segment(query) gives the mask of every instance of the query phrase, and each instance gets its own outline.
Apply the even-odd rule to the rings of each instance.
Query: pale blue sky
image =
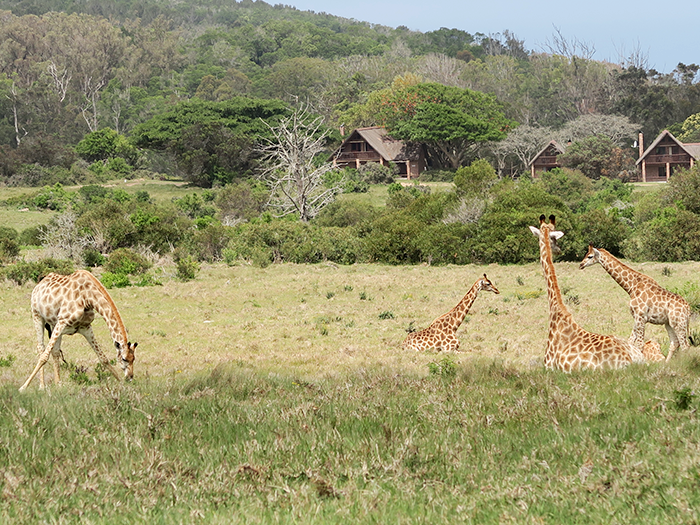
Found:
[[[444,27],[461,29],[472,34],[479,33],[489,34],[509,30],[522,40],[528,50],[545,51],[547,42],[551,42],[556,28],[570,41],[578,40],[596,48],[594,59],[620,63],[620,57],[627,57],[634,51],[640,51],[648,57],[648,65],[664,73],[672,71],[679,62],[700,64],[700,0],[677,0],[669,3],[646,0],[629,1],[625,0],[590,0],[586,2],[547,2],[540,0],[475,1],[471,0],[319,0],[286,0],[285,4],[304,10],[310,10],[392,27],[403,25],[411,29],[426,32]],[[273,4],[278,2],[265,0]]]

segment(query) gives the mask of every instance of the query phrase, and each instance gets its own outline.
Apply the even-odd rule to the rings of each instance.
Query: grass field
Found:
[[[35,340],[29,312],[31,287],[0,283],[0,358],[16,357],[0,369],[0,522],[27,523],[429,523],[624,523],[695,522],[699,517],[700,443],[696,413],[700,355],[695,347],[669,364],[635,366],[617,372],[564,374],[542,370],[548,308],[539,264],[519,266],[456,267],[353,265],[204,266],[195,281],[184,283],[166,279],[163,286],[110,290],[134,342],[139,341],[134,382],[124,386],[111,379],[96,382],[94,357],[82,337],[63,337],[64,359],[87,370],[93,384],[79,384],[63,370],[63,385],[40,392],[35,381],[23,395],[16,391],[35,365]],[[628,336],[632,326],[626,295],[599,266],[580,271],[574,263],[555,264],[570,309],[580,324],[592,331]],[[404,353],[399,346],[411,322],[420,329],[456,304],[474,281],[485,271],[502,294],[480,294],[459,333],[463,351],[449,354]],[[669,288],[692,290],[700,263],[666,264],[633,265]],[[98,340],[112,352],[104,321],[94,322]],[[648,326],[647,334],[668,346],[664,328]]]

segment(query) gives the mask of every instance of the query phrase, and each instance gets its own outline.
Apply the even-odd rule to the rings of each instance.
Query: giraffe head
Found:
[[[479,291],[483,290],[492,292],[496,294],[501,294],[498,290],[493,284],[487,277],[485,273],[482,280],[480,278],[479,285]]]
[[[135,350],[138,344],[136,343],[127,342],[125,347],[118,342],[115,342],[115,347],[117,351],[117,359],[124,373],[125,380],[130,382],[133,378],[133,368],[135,357]]]
[[[543,235],[545,235],[549,238],[551,249],[553,253],[558,253],[561,251],[557,244],[557,240],[563,237],[564,233],[560,231],[555,230],[555,216],[550,214],[549,221],[549,225],[546,221],[545,215],[543,213],[540,217],[540,227],[529,226],[533,234],[541,240]]]
[[[601,256],[600,251],[596,249],[590,244],[589,245],[588,252],[584,258],[581,262],[579,267],[582,270],[587,267],[601,262],[600,257]]]

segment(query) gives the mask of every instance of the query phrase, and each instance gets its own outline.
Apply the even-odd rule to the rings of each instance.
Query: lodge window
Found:
[[[657,147],[656,150],[656,154],[658,155],[662,155],[666,154],[666,147]]]
[[[353,142],[349,144],[350,146],[350,151],[362,151],[362,144],[364,143],[358,142]]]

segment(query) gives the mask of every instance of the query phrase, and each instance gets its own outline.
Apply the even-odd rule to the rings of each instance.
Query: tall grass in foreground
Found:
[[[110,381],[86,387],[71,384],[19,395],[14,384],[0,388],[0,523],[355,523],[600,523],[697,522],[700,518],[700,437],[695,398],[700,376],[700,355],[695,348],[668,365],[632,366],[622,371],[564,374],[537,369],[520,370],[497,359],[470,360],[466,365],[441,356],[422,373],[378,365],[312,381],[256,371],[242,362],[223,364],[208,372],[122,385]]]

